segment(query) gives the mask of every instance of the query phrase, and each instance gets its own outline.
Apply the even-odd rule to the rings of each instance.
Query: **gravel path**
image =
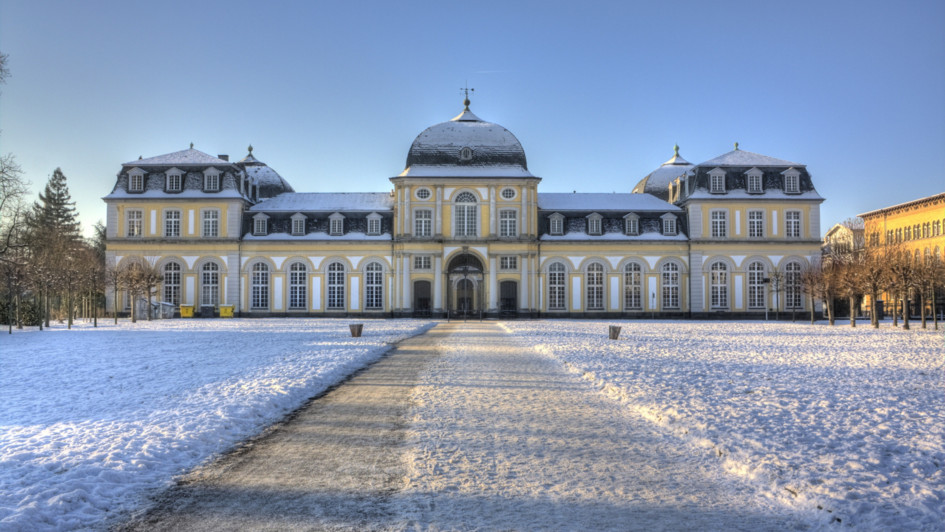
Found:
[[[496,324],[442,324],[421,336],[402,342],[393,353],[304,408],[293,418],[237,452],[189,476],[183,484],[167,493],[153,510],[127,525],[128,530],[645,530],[781,530],[806,528],[774,504],[759,505],[749,488],[722,481],[718,466],[688,454],[676,442],[637,418],[550,359],[519,344]]]

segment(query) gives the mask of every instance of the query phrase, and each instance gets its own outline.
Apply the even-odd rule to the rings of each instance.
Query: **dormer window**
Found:
[[[550,234],[558,236],[563,235],[563,226],[564,216],[558,213],[550,215]]]
[[[718,168],[717,168],[709,172],[710,186],[710,192],[717,194],[725,193],[726,190],[725,185],[725,172]]]
[[[587,217],[588,221],[588,235],[602,235],[602,216],[596,213],[593,213]]]
[[[677,235],[677,217],[672,214],[666,214],[661,216],[662,222],[663,236],[673,236]]]
[[[792,168],[791,168],[781,173],[784,177],[784,187],[785,193],[791,193],[795,194],[800,193],[799,180],[800,176],[800,172]]]
[[[305,234],[305,224],[307,217],[301,213],[297,213],[291,216],[292,224],[292,234],[295,236],[301,236]]]
[[[253,230],[253,234],[258,236],[262,236],[267,234],[267,221],[269,217],[262,213],[253,216],[254,221]]]
[[[342,214],[338,213],[334,213],[329,217],[330,221],[330,236],[342,236],[344,228],[343,223],[345,218]]]
[[[136,192],[140,192],[144,190],[143,184],[144,180],[144,171],[138,168],[134,168],[128,172],[129,178],[129,191]]]
[[[747,191],[750,193],[760,193],[763,191],[762,186],[762,180],[763,172],[756,168],[753,168],[746,173],[747,179]]]
[[[376,236],[381,234],[381,221],[382,217],[377,213],[371,213],[367,218],[367,234],[369,235]]]
[[[181,174],[167,174],[167,191],[181,191]]]
[[[635,214],[631,213],[624,217],[625,221],[625,234],[629,236],[634,236],[639,235],[639,216]]]
[[[220,171],[214,168],[210,168],[204,171],[205,178],[204,185],[204,190],[210,192],[214,192],[220,190],[219,183],[219,177]]]

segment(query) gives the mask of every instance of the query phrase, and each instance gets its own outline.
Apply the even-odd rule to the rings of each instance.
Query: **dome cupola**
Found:
[[[679,148],[678,144],[674,146],[674,156],[655,170],[641,180],[632,190],[633,193],[644,193],[652,195],[665,201],[669,201],[669,192],[668,187],[676,178],[684,174],[695,166],[682,158],[679,153]]]

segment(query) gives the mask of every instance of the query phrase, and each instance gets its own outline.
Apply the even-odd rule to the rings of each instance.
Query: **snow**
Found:
[[[289,211],[293,212],[306,211],[391,211],[393,207],[393,199],[389,193],[293,193],[280,194],[272,198],[260,202],[249,209],[253,212],[264,212]]]
[[[704,187],[700,187],[685,199],[736,199],[756,201],[776,200],[777,201],[817,200],[824,201],[823,197],[813,190],[799,193],[787,194],[783,190],[775,189],[768,189],[761,193],[749,193],[744,190],[730,190],[723,194],[711,193]]]
[[[604,233],[601,235],[591,235],[581,232],[572,232],[562,235],[557,235],[543,234],[539,239],[543,241],[567,241],[582,240],[586,241],[601,240],[619,240],[628,241],[651,240],[685,241],[689,238],[683,234],[669,235],[664,235],[658,232],[648,232],[637,235],[628,235],[616,232],[612,233]]]
[[[125,166],[133,167],[138,166],[147,166],[151,165],[158,166],[191,165],[224,165],[228,166],[233,164],[229,162],[210,155],[195,149],[191,148],[185,150],[148,158],[137,160],[122,164]]]
[[[244,199],[238,190],[226,189],[216,192],[210,193],[199,190],[185,190],[175,193],[169,193],[161,189],[146,190],[139,193],[130,193],[122,189],[118,189],[101,199],[132,199],[149,198],[147,199],[159,198],[163,200],[169,200],[175,198],[195,198],[207,200],[218,199]]]
[[[731,166],[764,166],[787,167],[806,167],[804,165],[743,150],[736,149],[713,159],[699,164],[700,167]]]
[[[641,181],[643,186],[639,183],[634,189],[634,193],[643,193],[652,195],[665,201],[669,198],[669,192],[668,188],[669,184],[684,174],[694,166],[690,164],[681,164],[679,165],[667,163],[654,171]]]
[[[945,525],[945,407],[942,400],[943,359],[941,333],[920,330],[902,331],[885,324],[881,329],[788,323],[632,321],[549,321],[541,322],[508,322],[506,327],[524,341],[558,361],[640,417],[689,442],[695,452],[714,457],[729,475],[754,483],[762,497],[792,505],[826,527],[839,521],[855,530],[942,530]],[[607,325],[623,325],[620,341],[607,340]]]
[[[59,325],[43,332],[28,330],[0,338],[0,389],[4,390],[0,413],[0,530],[68,530],[101,525],[107,518],[136,508],[148,494],[166,486],[178,475],[261,430],[316,395],[377,358],[395,342],[428,329],[433,322],[413,320],[364,320],[364,337],[351,339],[347,320],[323,319],[175,320],[115,324],[100,321],[98,329],[81,323],[70,331]]]
[[[665,212],[682,212],[681,208],[648,194],[623,193],[538,193],[538,206],[540,210],[561,210],[565,211],[582,210],[652,211]]]
[[[391,237],[390,233],[385,233],[377,235],[369,235],[365,233],[352,232],[341,235],[332,236],[325,232],[311,232],[304,235],[294,235],[287,233],[272,233],[265,235],[255,235],[251,232],[244,234],[244,240],[362,240],[385,241],[390,241]]]
[[[270,186],[279,187],[291,192],[294,189],[274,170],[267,166],[246,166],[245,171],[250,181],[261,186]]]
[[[486,177],[531,178],[535,177],[531,173],[521,166],[517,165],[432,165],[414,164],[403,171],[398,177]]]

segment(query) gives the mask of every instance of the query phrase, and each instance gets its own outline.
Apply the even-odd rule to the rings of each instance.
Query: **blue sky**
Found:
[[[9,54],[12,76],[0,95],[0,152],[14,153],[38,191],[57,165],[64,170],[85,225],[105,217],[104,202],[122,162],[187,148],[190,142],[206,153],[244,157],[248,144],[299,191],[387,191],[390,177],[402,171],[410,143],[425,128],[461,112],[461,85],[475,87],[472,111],[511,130],[524,145],[531,172],[543,178],[541,191],[629,192],[637,181],[671,157],[674,142],[688,161],[701,162],[731,150],[736,140],[742,149],[807,164],[824,202],[824,228],[858,213],[945,191],[945,2],[600,2],[392,3],[370,2],[63,2],[4,0],[0,7],[0,51]]]

